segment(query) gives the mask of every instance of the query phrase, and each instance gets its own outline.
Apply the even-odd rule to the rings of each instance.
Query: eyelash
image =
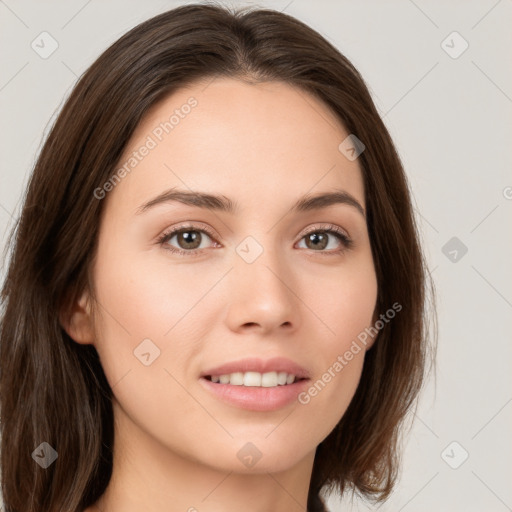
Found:
[[[197,249],[187,250],[179,249],[168,244],[167,243],[173,236],[182,232],[192,231],[203,232],[207,234],[211,239],[217,243],[215,236],[212,231],[204,226],[200,228],[192,225],[182,225],[165,232],[158,238],[157,243],[171,252],[180,256],[187,256],[192,257],[200,255],[205,249]],[[341,243],[343,247],[341,249],[326,251],[311,251],[321,255],[328,256],[339,255],[352,248],[354,242],[340,228],[330,223],[329,225],[321,227],[315,226],[310,230],[302,235],[301,240],[311,234],[320,232],[334,235]]]

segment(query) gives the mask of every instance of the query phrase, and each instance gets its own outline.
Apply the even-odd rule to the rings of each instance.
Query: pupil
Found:
[[[324,233],[314,233],[309,236],[309,241],[312,242],[313,246],[317,248],[319,247],[321,248],[325,248],[327,244],[327,238]]]
[[[200,244],[198,233],[193,231],[187,231],[180,233],[179,238],[184,242],[185,248],[192,249],[197,248]],[[196,242],[199,240],[199,243]]]

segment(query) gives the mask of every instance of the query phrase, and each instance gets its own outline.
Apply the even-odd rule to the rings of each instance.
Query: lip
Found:
[[[238,372],[254,372],[265,373],[273,371],[280,372],[284,372],[295,375],[299,379],[308,379],[309,377],[307,370],[289,359],[282,357],[276,357],[265,360],[256,358],[248,358],[226,363],[207,370],[201,373],[199,377],[216,376]]]
[[[253,358],[234,361],[215,367],[201,373],[199,380],[202,386],[220,400],[230,405],[252,411],[266,412],[278,410],[291,404],[296,401],[298,396],[309,384],[309,374],[306,369],[286,358],[277,357],[265,360]],[[291,384],[273,387],[250,387],[210,382],[206,377],[241,372],[248,372],[250,371],[264,373],[272,371],[289,373],[295,375],[298,380]]]
[[[275,387],[250,387],[216,383],[210,381],[203,377],[199,379],[201,385],[208,391],[212,393],[215,397],[228,404],[251,411],[266,412],[278,410],[291,404],[297,400],[298,396],[309,384],[309,379],[300,380],[288,385],[284,385]]]

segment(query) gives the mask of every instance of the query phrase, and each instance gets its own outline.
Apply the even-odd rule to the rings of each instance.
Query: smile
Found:
[[[206,378],[215,383],[226,384],[238,386],[253,387],[267,387],[265,388],[289,385],[295,382],[297,378],[295,375],[284,372],[278,372],[274,371],[263,373],[250,371],[248,372],[236,372],[229,374],[207,376]]]

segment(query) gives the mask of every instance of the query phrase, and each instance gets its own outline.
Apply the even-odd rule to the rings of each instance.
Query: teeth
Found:
[[[251,387],[274,387],[292,384],[296,379],[295,375],[284,372],[277,372],[273,371],[262,374],[258,372],[237,372],[229,374],[225,374],[216,376],[211,376],[211,381],[217,383]]]
[[[285,385],[287,382],[287,375],[289,375],[285,372],[279,372],[277,375],[277,381],[278,385]]]
[[[241,372],[238,372],[234,373],[230,374],[232,375],[228,375],[228,383],[232,384],[233,385],[244,385],[244,374]]]
[[[243,377],[243,385],[247,387],[258,387],[262,385],[262,376],[260,373],[256,372],[245,372],[244,376]]]

